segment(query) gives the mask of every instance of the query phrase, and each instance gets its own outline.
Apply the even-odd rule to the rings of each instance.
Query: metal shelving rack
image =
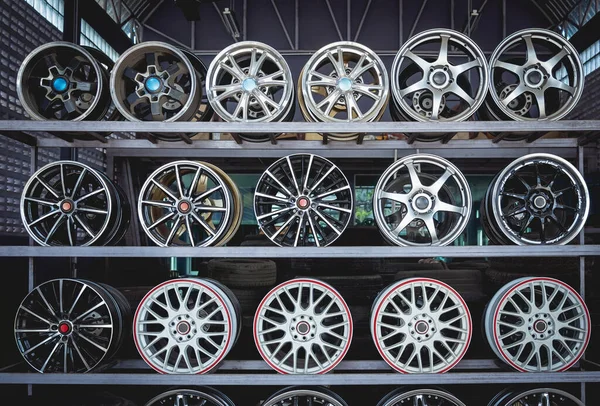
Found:
[[[343,123],[300,123],[296,122],[255,124],[237,123],[49,122],[21,121],[0,121],[0,133],[31,146],[32,172],[36,170],[38,148],[60,147],[79,148],[104,148],[107,153],[108,170],[111,175],[115,157],[205,157],[280,157],[295,151],[312,151],[325,157],[390,159],[416,152],[434,153],[449,158],[515,158],[531,152],[549,152],[576,161],[580,172],[584,169],[584,146],[600,137],[600,121],[522,122],[463,122],[427,123],[405,122],[354,123],[350,126]],[[510,371],[497,360],[467,360],[462,361],[452,372],[440,375],[405,375],[394,372],[382,361],[343,361],[334,372],[324,375],[277,375],[261,361],[225,361],[217,373],[199,376],[153,374],[141,360],[121,360],[106,366],[103,372],[65,375],[13,372],[14,368],[0,369],[0,384],[149,385],[322,385],[487,384],[526,383],[530,384],[581,383],[581,399],[585,403],[586,383],[600,382],[600,365],[584,359],[572,371],[556,373],[521,373]],[[26,246],[0,247],[0,257],[29,257],[29,290],[33,289],[34,257],[175,257],[197,256],[208,257],[375,258],[405,257],[412,258],[439,256],[458,257],[579,257],[580,284],[579,291],[585,297],[585,256],[600,256],[600,245],[585,245],[583,232],[578,245],[543,247],[496,246],[436,247],[338,247],[316,248],[242,247],[173,248],[139,247],[42,247]],[[372,141],[360,137],[354,142],[280,140],[260,144],[237,141],[194,141],[185,134],[202,132],[217,133],[341,133],[349,132],[374,134],[389,133],[406,135],[406,140]],[[475,133],[482,132],[495,134],[491,139],[453,139],[458,132]],[[181,133],[182,142],[162,142],[152,137],[152,133]],[[415,140],[416,134],[447,133],[441,142],[420,142]],[[105,136],[119,132],[136,133],[136,139],[112,139]],[[570,138],[539,139],[547,132],[570,133]],[[502,138],[508,133],[527,133],[523,141],[507,141]],[[87,133],[88,140],[79,140],[77,134]],[[37,132],[50,133],[51,137],[38,137]]]

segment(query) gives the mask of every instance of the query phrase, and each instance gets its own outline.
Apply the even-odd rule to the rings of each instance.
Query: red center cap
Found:
[[[191,207],[190,203],[186,201],[183,201],[179,203],[179,210],[184,213],[190,212],[189,211]]]
[[[58,329],[61,334],[65,335],[69,333],[71,329],[70,325],[68,323],[64,322],[63,322],[59,324]]]
[[[304,209],[308,207],[310,203],[309,199],[305,197],[300,197],[297,202],[297,206],[302,209]]]
[[[73,204],[69,201],[64,201],[61,205],[61,209],[65,212],[70,212],[73,208]]]

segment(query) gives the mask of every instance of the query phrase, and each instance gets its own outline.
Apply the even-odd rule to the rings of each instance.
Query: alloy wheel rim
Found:
[[[552,388],[540,388],[535,389],[511,393],[490,405],[491,406],[508,406],[517,404],[525,406],[550,406],[554,405],[559,406],[584,406],[584,404],[576,397],[564,391]]]
[[[234,406],[232,402],[221,392],[211,388],[199,388],[197,389],[176,389],[165,392],[158,395],[146,403],[145,406],[162,406],[171,404],[175,406]]]
[[[346,402],[333,392],[325,388],[317,388],[313,389],[303,388],[291,387],[282,390],[268,398],[263,404],[265,406],[285,406],[291,404],[301,406],[347,406]]]
[[[416,389],[414,390],[398,389],[391,392],[379,402],[377,406],[399,406],[409,404],[416,406],[465,406],[464,403],[451,394],[445,391],[434,389]]]

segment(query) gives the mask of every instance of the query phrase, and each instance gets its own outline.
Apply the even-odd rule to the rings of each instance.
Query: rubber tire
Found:
[[[482,271],[475,269],[446,269],[444,270],[434,270],[430,271],[418,270],[412,270],[402,271],[395,274],[394,280],[397,281],[409,278],[421,277],[435,279],[445,283],[453,288],[462,296],[465,301],[474,302],[485,300],[487,296],[484,291],[483,275]]]
[[[268,289],[240,289],[232,288],[231,290],[238,300],[240,304],[242,312],[242,315],[246,316],[249,315],[253,316],[260,303],[268,292]]]
[[[277,268],[274,261],[263,259],[213,259],[207,264],[208,277],[216,280],[231,288],[270,287],[276,285],[277,275]]]

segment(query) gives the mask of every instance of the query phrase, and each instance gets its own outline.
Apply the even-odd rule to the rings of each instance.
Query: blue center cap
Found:
[[[65,78],[59,77],[57,78],[55,78],[52,82],[52,88],[57,92],[63,92],[67,90],[69,82]]]
[[[344,78],[339,79],[338,84],[339,89],[345,92],[351,90],[352,86],[352,80],[344,77]]]
[[[149,92],[153,93],[159,91],[162,87],[162,80],[157,77],[153,76],[152,76],[145,80],[145,87]]]
[[[245,78],[242,83],[242,87],[245,91],[250,92],[257,88],[257,84],[255,80],[251,78]]]

